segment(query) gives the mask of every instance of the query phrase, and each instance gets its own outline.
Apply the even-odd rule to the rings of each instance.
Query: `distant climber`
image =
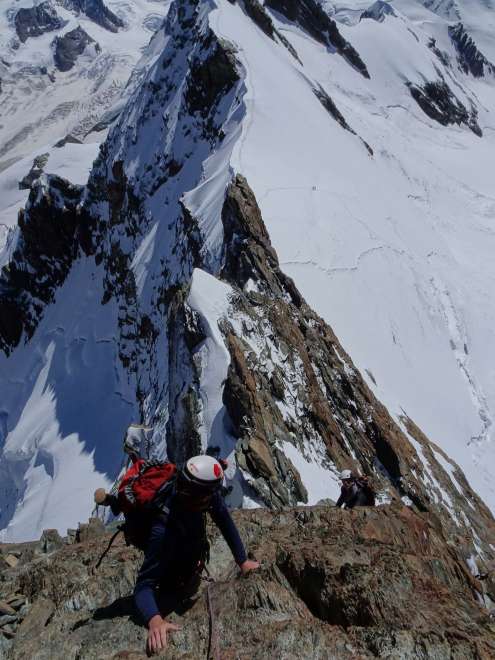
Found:
[[[221,494],[224,475],[222,463],[211,456],[201,455],[189,459],[183,469],[177,469],[174,464],[136,459],[120,483],[118,496],[107,495],[99,489],[95,494],[96,502],[111,506],[114,513],[123,511],[126,517],[125,530],[127,540],[145,551],[144,560],[138,574],[134,592],[135,605],[148,628],[147,648],[150,653],[158,653],[167,646],[168,635],[179,627],[166,620],[161,612],[170,611],[174,606],[191,598],[199,587],[202,572],[209,555],[205,514],[209,513],[224,537],[241,572],[245,574],[260,567],[258,563],[248,558],[242,541]],[[157,488],[161,478],[162,485]]]
[[[373,489],[368,480],[367,477],[354,475],[350,470],[346,469],[341,472],[340,476],[342,483],[340,496],[336,504],[337,507],[345,506],[345,508],[351,509],[357,506],[375,506],[375,495]]]

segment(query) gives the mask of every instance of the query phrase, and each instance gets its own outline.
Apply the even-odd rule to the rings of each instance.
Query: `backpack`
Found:
[[[375,506],[375,493],[373,488],[369,481],[368,477],[364,476],[360,476],[355,479],[356,484],[360,490],[366,497],[366,506]]]
[[[118,507],[123,514],[125,520],[121,529],[124,533],[126,544],[134,546],[143,551],[145,550],[150,534],[154,518],[158,515],[168,515],[168,510],[165,501],[172,492],[177,470],[176,465],[172,463],[165,463],[155,460],[137,459],[124,475],[119,484],[117,496]]]
[[[165,463],[155,460],[137,459],[124,475],[119,484],[117,497],[120,509],[124,514],[131,513],[143,508],[150,508],[164,492],[168,490],[175,478],[177,471],[176,465],[172,463]]]

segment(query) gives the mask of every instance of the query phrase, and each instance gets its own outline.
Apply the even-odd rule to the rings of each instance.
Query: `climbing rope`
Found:
[[[209,636],[207,658],[213,660],[220,660],[219,639],[216,617],[213,605],[212,593],[214,584],[214,581],[210,577],[206,592],[207,602],[207,607],[209,619]]]
[[[96,564],[93,568],[91,572],[94,573],[100,566],[103,560],[109,551],[113,544],[116,538],[123,530],[123,526],[119,526],[117,530],[112,536],[106,548],[99,558]]]

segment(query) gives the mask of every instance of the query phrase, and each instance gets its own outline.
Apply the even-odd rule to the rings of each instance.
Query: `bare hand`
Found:
[[[258,569],[260,565],[259,562],[252,560],[247,559],[241,564],[239,566],[243,575],[247,574],[251,571]]]
[[[174,631],[180,630],[180,626],[169,622],[163,619],[160,615],[156,615],[148,622],[148,629],[147,648],[150,654],[156,654],[166,648],[168,643],[168,633]]]

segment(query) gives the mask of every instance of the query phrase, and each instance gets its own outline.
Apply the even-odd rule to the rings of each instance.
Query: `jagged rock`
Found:
[[[72,544],[76,542],[77,534],[77,530],[75,529],[67,529],[67,544]]]
[[[23,332],[30,337],[36,327],[45,305],[52,300],[56,289],[65,279],[74,260],[81,251],[89,255],[93,250],[91,232],[95,222],[79,205],[82,187],[73,185],[60,177],[44,175],[34,182],[25,211],[20,213],[19,220],[20,239],[8,267],[3,269],[0,276],[0,349],[8,352],[17,345]]]
[[[87,523],[80,523],[76,535],[76,543],[84,543],[96,537],[100,536],[105,533],[105,529],[102,521],[98,518],[90,518]]]
[[[56,148],[61,148],[65,146],[67,144],[82,144],[82,141],[80,140],[76,137],[71,134],[67,134],[65,137],[57,141],[53,146]]]
[[[440,50],[436,44],[436,39],[430,38],[428,43],[428,47],[433,51],[440,61],[444,66],[449,66],[450,62],[450,57],[448,53],[444,51]]]
[[[191,69],[187,93],[187,100],[190,112],[202,112],[204,117],[209,113],[215,101],[219,98],[220,94],[227,92],[239,78],[236,61],[232,47],[225,42],[217,44],[215,49],[206,60],[194,63]]]
[[[39,36],[47,32],[57,30],[63,27],[65,23],[57,14],[49,1],[47,1],[28,8],[22,8],[16,13],[14,21],[17,34],[21,42],[25,42],[28,38]]]
[[[20,594],[15,594],[6,598],[6,602],[9,606],[15,610],[18,610],[23,607],[26,602],[26,597]]]
[[[25,657],[34,657],[40,646],[39,638],[43,633],[55,609],[54,603],[48,598],[41,597],[36,599],[29,611],[17,630],[15,639],[19,646],[24,646],[31,649],[33,654]],[[13,657],[19,657],[14,651]]]
[[[408,83],[410,93],[421,108],[428,116],[444,126],[451,124],[464,125],[468,126],[474,133],[480,137],[482,136],[482,132],[477,122],[477,112],[473,107],[470,112],[453,93],[449,87],[443,80],[435,82],[428,82],[421,86]]]
[[[35,181],[42,175],[49,158],[49,153],[45,153],[35,157],[33,164],[29,172],[19,183],[19,189],[30,189]]]
[[[247,14],[265,34],[275,41],[276,39],[286,47],[296,60],[300,61],[297,52],[284,35],[281,34],[275,27],[271,18],[266,11],[261,3],[256,0],[245,0],[242,4]]]
[[[366,78],[370,77],[366,65],[352,45],[342,37],[335,22],[328,15],[316,0],[266,0],[265,6],[278,12],[291,21],[296,23],[309,33],[312,37],[326,46],[332,47]]]
[[[0,600],[0,614],[3,615],[15,615],[16,613],[15,609],[9,604]]]
[[[124,26],[124,22],[104,4],[103,0],[57,0],[59,4],[68,10],[74,12],[78,15],[82,13],[102,27],[114,33],[120,28]]]
[[[465,73],[470,73],[475,77],[483,77],[487,72],[495,76],[495,67],[478,49],[474,41],[467,32],[462,23],[459,23],[454,26],[449,26],[448,30],[450,38],[454,44],[457,51],[459,64]]]
[[[8,554],[3,557],[4,562],[9,566],[11,567],[15,567],[17,566],[19,562],[19,558],[12,554]]]
[[[361,14],[360,20],[365,19],[370,19],[374,20],[378,22],[383,22],[386,16],[396,16],[395,12],[393,8],[389,3],[382,0],[376,0],[370,7]]]
[[[41,547],[41,551],[44,553],[50,553],[64,545],[64,541],[56,529],[48,529],[43,531],[40,541]]]
[[[99,45],[79,26],[61,37],[56,37],[53,43],[55,65],[61,72],[69,71],[74,65],[78,58],[85,50],[88,45],[95,44],[95,49],[97,53],[101,50]]]
[[[324,89],[319,84],[318,88],[314,88],[313,91],[315,95],[323,106],[332,117],[346,130],[347,130],[353,134],[355,133],[350,127],[341,113],[338,109],[334,102]]]
[[[423,658],[476,660],[492,657],[495,652],[495,626],[478,602],[477,585],[472,579],[457,548],[448,543],[429,514],[418,515],[401,506],[345,511],[326,506],[283,510],[277,514],[264,510],[237,511],[233,514],[248,548],[262,563],[261,569],[245,578],[237,577],[229,550],[215,527],[208,527],[211,538],[210,572],[215,581],[201,587],[197,599],[170,615],[169,619],[182,625],[181,630],[171,635],[166,657],[179,659],[208,657],[246,657],[260,660],[273,655],[285,658],[337,658],[341,660],[381,658],[412,660]],[[56,660],[78,657],[85,660],[119,658],[145,658],[145,630],[138,620],[130,597],[141,555],[117,540],[96,575],[91,566],[108,541],[108,534],[83,545],[67,546],[51,555],[41,564],[26,565],[20,571],[4,574],[1,588],[15,589],[17,584],[29,585],[29,595],[33,604],[13,639],[6,640],[5,660],[32,658]]]

